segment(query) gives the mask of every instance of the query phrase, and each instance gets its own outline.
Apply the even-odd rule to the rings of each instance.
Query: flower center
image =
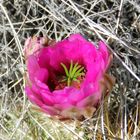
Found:
[[[73,61],[71,61],[69,71],[67,68],[65,64],[61,63],[61,65],[63,68],[65,72],[64,80],[63,78],[61,82],[66,82],[67,84],[67,86],[71,86],[73,82],[81,83],[80,82],[81,79],[78,79],[85,75],[84,69],[85,68],[77,63],[74,64]]]
[[[86,71],[84,67],[77,63],[73,63],[73,62],[72,60],[68,68],[67,67],[64,63],[60,63],[60,64],[64,71],[62,75],[62,73],[56,73],[56,75],[52,77],[49,78],[51,79],[49,79],[47,84],[48,84],[51,91],[62,89],[66,87],[67,86],[72,86],[79,89],[82,81],[84,80],[85,75]]]

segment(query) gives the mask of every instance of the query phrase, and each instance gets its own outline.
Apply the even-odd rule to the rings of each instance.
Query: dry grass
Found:
[[[92,140],[136,140],[140,139],[140,58],[140,2],[136,0],[58,0],[2,0],[0,2],[0,62],[0,112],[0,140]],[[46,115],[33,109],[32,106],[26,98],[24,90],[24,73],[25,67],[23,53],[24,48],[23,47],[25,39],[32,35],[46,35],[53,39],[60,40],[75,32],[80,32],[91,41],[96,43],[101,39],[106,41],[110,50],[111,50],[114,55],[114,59],[111,72],[116,78],[116,83],[112,92],[109,97],[103,100],[101,107],[92,118],[80,123],[74,122],[70,124],[52,120]]]

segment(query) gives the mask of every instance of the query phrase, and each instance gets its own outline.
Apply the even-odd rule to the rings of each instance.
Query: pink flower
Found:
[[[45,38],[29,38],[25,43],[25,52],[27,68],[27,81],[25,89],[27,95],[30,101],[40,107],[40,109],[44,111],[48,114],[54,117],[58,117],[60,119],[80,119],[84,117],[88,117],[92,115],[98,106],[103,94],[105,94],[111,90],[113,83],[113,78],[106,73],[111,61],[112,56],[109,52],[104,42],[100,41],[99,44],[99,48],[95,47],[92,43],[86,40],[79,34],[73,34],[68,38],[56,43],[51,44],[45,43],[44,44],[40,41]],[[76,78],[76,73],[72,78],[67,74],[65,68],[69,71],[74,70],[74,66],[82,73],[78,74]]]

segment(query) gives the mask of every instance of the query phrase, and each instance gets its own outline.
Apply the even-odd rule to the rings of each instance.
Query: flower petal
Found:
[[[49,95],[51,94],[47,92],[41,92],[41,96],[43,101],[45,105],[52,106],[54,105],[54,96],[53,95]]]
[[[48,79],[48,73],[47,69],[44,68],[40,68],[35,72],[34,77],[35,78],[40,81],[42,82],[46,82]]]
[[[88,106],[95,106],[98,101],[96,95],[96,93],[94,93],[94,94],[85,98],[79,102],[77,103],[77,107],[84,108]]]
[[[40,69],[38,68],[40,68],[36,58],[34,55],[30,55],[28,59],[27,60],[27,68],[30,76],[35,74],[36,71]]]
[[[83,43],[87,43],[87,41],[81,34],[77,33],[78,34],[73,34],[67,39],[71,42],[73,42],[78,40],[82,42]]]
[[[33,92],[30,88],[31,87],[26,86],[25,89],[25,91],[27,95],[31,102],[41,107],[43,104],[42,100],[36,96],[35,96]]]

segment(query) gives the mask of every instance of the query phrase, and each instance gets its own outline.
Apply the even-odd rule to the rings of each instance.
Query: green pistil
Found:
[[[65,64],[61,63],[61,65],[64,69],[66,75],[64,79],[63,78],[62,82],[67,82],[67,86],[70,86],[74,80],[75,81],[79,83],[80,83],[80,82],[77,78],[81,76],[84,76],[84,72],[82,71],[84,71],[84,67],[83,67],[77,63],[75,64],[73,64],[73,61],[71,61],[69,71],[67,68]]]

